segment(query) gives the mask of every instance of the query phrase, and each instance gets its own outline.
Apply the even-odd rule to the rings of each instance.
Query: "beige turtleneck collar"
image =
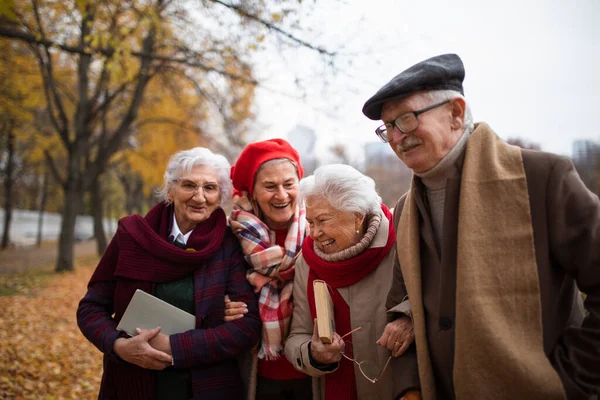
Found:
[[[422,173],[415,173],[415,175],[419,177],[427,189],[428,190],[437,190],[445,188],[447,178],[458,176],[460,173],[456,165],[457,161],[465,150],[470,133],[466,128],[465,130],[453,148],[431,169]]]
[[[447,179],[459,176],[460,172],[457,162],[465,150],[468,139],[470,136],[470,131],[466,128],[462,135],[452,149],[447,153],[445,157],[441,160],[431,169],[423,173],[415,173],[421,180],[425,187],[429,207],[436,245],[439,254],[441,254],[441,247],[444,215],[445,193]]]

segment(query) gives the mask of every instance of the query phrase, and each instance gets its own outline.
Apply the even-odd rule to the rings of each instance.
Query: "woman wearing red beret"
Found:
[[[248,399],[294,399],[303,400],[312,398],[312,387],[311,378],[295,369],[283,355],[283,349],[288,335],[293,308],[292,295],[295,256],[300,251],[305,234],[305,210],[296,203],[299,181],[304,175],[297,151],[284,139],[272,139],[249,144],[241,153],[235,165],[231,169],[231,177],[235,191],[235,206],[230,218],[231,228],[239,239],[246,258],[251,267],[247,273],[247,279],[254,287],[259,300],[260,317],[263,323],[262,336],[258,349],[254,351],[248,379]],[[226,321],[242,318],[247,311],[244,304],[226,299]]]

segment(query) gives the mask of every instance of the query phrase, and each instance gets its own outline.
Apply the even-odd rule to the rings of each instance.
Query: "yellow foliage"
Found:
[[[119,94],[105,112],[94,114],[88,126],[79,128],[93,134],[89,144],[90,153],[83,158],[94,161],[105,141],[119,126],[132,100],[139,73],[141,59],[133,53],[142,51],[144,39],[150,31],[156,33],[154,51],[161,56],[185,59],[250,80],[252,75],[251,67],[241,61],[248,51],[248,41],[236,42],[218,39],[210,32],[201,32],[195,37],[188,37],[181,31],[187,27],[186,19],[193,20],[187,7],[176,1],[161,9],[156,1],[134,0],[124,2],[120,0],[41,0],[37,2],[42,19],[42,29],[38,29],[31,1],[15,2],[11,0],[21,19],[22,26],[32,27],[31,34],[71,46],[83,46],[91,55],[88,95],[91,100],[103,75],[103,87],[99,97],[101,102],[119,89]],[[254,85],[238,80],[232,80],[201,68],[193,68],[178,63],[154,60],[147,71],[153,75],[147,88],[135,121],[130,128],[131,136],[127,142],[128,148],[113,156],[112,160],[127,164],[131,171],[142,177],[146,194],[162,183],[162,175],[168,159],[176,151],[208,143],[204,131],[224,120],[226,133],[242,138],[248,120],[253,118]],[[79,100],[77,68],[81,55],[68,53],[56,48],[51,51],[53,64],[53,73],[65,111],[69,142],[75,139],[76,114]],[[44,161],[45,151],[50,151],[58,166],[59,172],[64,173],[65,146],[47,116],[33,120],[29,112],[22,116],[29,120],[21,129],[19,135],[33,145],[26,156],[37,163]],[[30,79],[17,79],[27,85],[26,93],[35,95],[24,99],[26,109],[46,107],[46,101],[36,60],[29,54],[27,62],[22,65],[35,72],[37,81]],[[288,15],[279,2],[262,1],[248,6],[250,12],[280,23]],[[242,24],[248,31],[248,38],[256,38],[254,49],[265,40],[265,31]],[[216,108],[203,96],[219,98],[219,114],[212,116],[208,110]],[[85,40],[81,43],[81,23],[87,16]],[[191,76],[195,81],[195,87],[186,78]],[[10,75],[24,77],[24,71]],[[20,108],[13,106],[15,115]]]
[[[144,191],[147,196],[153,189],[162,185],[164,171],[169,158],[177,151],[202,145],[200,125],[205,116],[202,112],[201,104],[188,83],[175,80],[170,81],[171,88],[166,88],[164,83],[159,80],[152,80],[147,89],[147,96],[139,111],[139,131],[135,137],[136,146],[123,152],[123,158],[132,171],[140,175],[144,183]]]
[[[4,0],[0,1],[0,19],[4,17],[8,19],[9,20],[15,20],[16,16],[15,11],[14,13],[15,1],[13,0]]]

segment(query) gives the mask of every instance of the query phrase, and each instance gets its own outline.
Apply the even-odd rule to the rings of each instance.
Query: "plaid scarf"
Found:
[[[283,351],[283,345],[288,334],[293,307],[292,296],[295,257],[301,249],[305,233],[305,210],[297,205],[292,222],[288,229],[284,247],[275,244],[275,232],[269,229],[265,223],[252,213],[244,210],[234,210],[231,215],[230,222],[233,232],[237,235],[244,253],[246,261],[251,265],[251,269],[247,272],[247,280],[253,285],[256,293],[260,293],[258,301],[260,316],[263,323],[262,336],[258,358],[271,360],[278,359]]]

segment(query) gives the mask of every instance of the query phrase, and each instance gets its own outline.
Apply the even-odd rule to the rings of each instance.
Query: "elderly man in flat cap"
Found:
[[[414,173],[411,189],[396,203],[394,216],[397,229],[397,257],[393,285],[388,297],[392,319],[397,318],[397,307],[408,297],[414,326],[420,390],[424,399],[591,399],[600,392],[600,201],[584,185],[568,159],[551,154],[526,150],[508,145],[485,123],[474,124],[463,90],[464,68],[458,55],[446,54],[420,62],[396,76],[364,104],[363,113],[371,119],[384,122],[375,132]],[[578,289],[586,295],[586,316]],[[515,110],[506,109],[507,118]]]

